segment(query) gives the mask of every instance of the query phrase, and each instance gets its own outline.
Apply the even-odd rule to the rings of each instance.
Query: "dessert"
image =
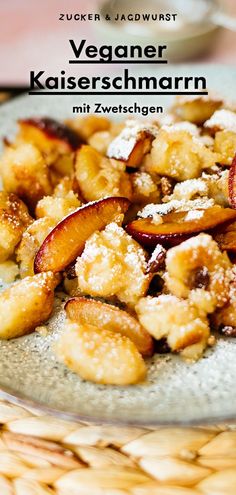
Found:
[[[115,198],[111,197],[95,202],[86,204],[73,212],[62,219],[48,235],[42,244],[36,256],[34,265],[35,269],[35,273],[50,271],[59,272],[63,270],[74,260],[81,254],[86,242],[94,232],[101,230],[108,224],[115,220],[119,222],[129,206],[129,201],[125,198]]]
[[[77,258],[76,267],[76,274],[78,278],[78,286],[81,292],[91,296],[107,298],[116,296],[117,299],[131,307],[135,305],[139,298],[143,296],[147,292],[150,279],[150,276],[145,273],[146,269],[145,251],[123,229],[114,222],[111,222],[102,232],[94,232],[85,243],[84,250],[81,255]]]
[[[0,337],[6,339],[20,336],[32,331],[49,317],[52,312],[54,297],[54,290],[59,281],[57,277],[51,272],[48,272],[36,275],[31,277],[27,277],[11,286],[0,294],[1,324]]]
[[[57,354],[72,370],[76,372],[83,378],[98,383],[117,385],[123,385],[134,384],[144,380],[146,373],[146,367],[143,358],[132,341],[120,334],[91,325],[80,325],[79,324],[66,322],[64,331],[57,345]]]
[[[25,142],[12,146],[6,146],[0,160],[0,170],[4,191],[15,194],[24,201],[33,214],[37,202],[46,195],[50,195],[52,192],[52,185],[49,170],[45,162],[43,155],[39,149],[31,143]]]
[[[125,171],[126,167],[121,161],[113,160],[106,157],[90,146],[85,145],[76,153],[75,162],[75,176],[84,199],[87,201],[92,201],[97,200],[106,196],[124,196],[130,199],[132,194],[131,182],[128,175]]]
[[[173,295],[163,294],[157,297],[148,297],[140,299],[136,307],[136,310],[140,321],[146,330],[158,341],[165,337],[169,346],[172,351],[177,351],[181,353],[188,351],[188,356],[197,359],[207,345],[207,341],[210,335],[209,323],[207,319],[206,312],[198,308],[187,299],[183,300]]]
[[[119,333],[127,337],[134,342],[140,353],[144,355],[151,355],[153,350],[153,342],[150,335],[140,324],[134,316],[116,306],[99,301],[82,297],[77,297],[69,299],[65,306],[66,313],[69,319],[82,325],[85,324],[93,325],[103,329]]]
[[[123,386],[142,382],[148,374],[148,358],[154,353],[178,353],[184,360],[193,361],[200,358],[217,336],[236,337],[236,297],[235,268],[236,238],[236,114],[228,109],[221,98],[203,96],[191,99],[181,98],[176,101],[167,118],[146,122],[130,120],[116,125],[104,117],[91,116],[62,122],[46,117],[19,120],[19,131],[14,141],[6,140],[0,163],[3,190],[0,194],[0,276],[11,285],[0,293],[0,306],[2,317],[0,337],[6,339],[19,337],[44,324],[52,313],[54,297],[60,291],[66,293],[66,303],[58,303],[65,311],[58,341],[53,349],[56,357],[84,379],[98,383]]]
[[[187,202],[174,201],[160,205],[147,205],[138,215],[140,218],[129,223],[126,228],[127,232],[143,245],[148,246],[154,246],[158,243],[169,246],[174,245],[185,240],[185,239],[202,231],[208,231],[225,223],[235,220],[236,216],[236,211],[229,208],[223,208],[218,205],[214,205],[209,199],[205,202],[199,200],[195,200]]]
[[[205,121],[211,118],[214,113],[222,106],[223,102],[221,98],[215,95],[211,95],[209,99],[207,96],[201,95],[203,96],[196,96],[190,97],[182,96],[176,97],[173,107],[174,114],[182,120],[186,120],[195,124],[200,125],[204,124]]]

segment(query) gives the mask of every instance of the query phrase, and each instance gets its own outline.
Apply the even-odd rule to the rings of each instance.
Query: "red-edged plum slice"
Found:
[[[46,238],[40,248],[35,258],[34,267],[35,273],[47,271],[59,272],[63,270],[79,256],[83,250],[86,241],[95,231],[104,229],[107,224],[120,219],[121,215],[126,212],[130,204],[128,198],[118,197],[109,197],[86,205],[79,208],[59,222]]]
[[[128,224],[126,227],[127,232],[137,241],[144,246],[154,246],[158,243],[168,247],[179,243],[197,233],[211,230],[217,226],[236,219],[236,211],[229,208],[222,208],[217,205],[204,210],[198,210],[202,213],[194,219],[193,217],[188,219],[188,212],[171,212],[163,217],[163,223],[157,224],[153,223],[150,218],[138,219]]]
[[[166,249],[160,244],[157,244],[148,261],[147,266],[146,273],[155,273],[164,268],[165,266],[166,253]]]
[[[140,353],[144,355],[151,355],[153,351],[153,340],[149,333],[145,330],[135,318],[125,311],[109,304],[103,303],[99,301],[82,297],[76,297],[71,299],[66,303],[65,308],[68,318],[82,325],[92,325],[102,329],[109,330],[124,335],[134,342]]]
[[[225,250],[234,253],[236,253],[236,222],[233,222],[228,225],[227,225],[222,229],[214,235],[214,239],[216,240],[219,245],[220,249],[223,251]]]
[[[157,133],[158,129],[156,127],[149,125],[151,126],[145,128],[140,126],[131,127],[126,127],[109,145],[107,154],[109,158],[113,158],[117,160],[124,161],[128,167],[138,167],[141,163],[145,154],[146,154],[150,151],[152,143]]]

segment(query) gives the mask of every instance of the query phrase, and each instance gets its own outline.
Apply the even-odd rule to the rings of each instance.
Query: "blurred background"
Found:
[[[170,39],[171,47],[171,62],[212,63],[236,64],[236,33],[231,30],[214,28],[210,16],[217,14],[218,2],[229,14],[228,23],[236,14],[236,0],[138,0],[126,2],[122,0],[112,0],[106,4],[104,12],[110,9],[116,12],[125,10],[132,12],[146,11],[155,12],[172,12],[180,10],[185,17],[181,18],[181,22],[172,27],[168,25],[166,32],[160,25],[144,25],[136,23],[114,25],[110,22],[86,22],[72,21],[64,22],[59,20],[59,13],[86,13],[101,12],[103,2],[94,0],[42,0],[38,1],[26,0],[0,0],[0,58],[1,62],[0,81],[1,92],[6,93],[11,88],[24,87],[28,86],[30,70],[46,70],[49,74],[54,75],[62,69],[69,70],[69,66],[67,62],[71,55],[71,49],[68,42],[69,38],[79,39],[85,38],[91,43],[103,44],[128,42],[132,40],[145,44],[146,41],[156,43]],[[89,73],[94,71],[94,66],[87,65],[85,70]],[[202,36],[206,34],[211,38],[204,41]],[[114,66],[110,66],[109,71],[116,70]],[[200,52],[196,49],[202,43]],[[5,98],[4,93],[0,98]]]

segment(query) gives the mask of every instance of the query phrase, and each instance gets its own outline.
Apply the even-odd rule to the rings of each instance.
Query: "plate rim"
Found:
[[[8,387],[4,387],[0,386],[0,400],[3,400],[18,406],[46,413],[51,416],[67,421],[74,422],[81,422],[87,424],[100,424],[121,427],[127,426],[131,428],[140,427],[154,427],[177,427],[181,428],[195,426],[210,426],[222,423],[227,424],[236,424],[236,410],[235,412],[235,417],[230,414],[220,415],[215,418],[211,416],[207,416],[202,419],[194,419],[179,421],[180,420],[159,421],[159,420],[150,422],[143,420],[139,420],[133,421],[128,418],[126,419],[111,419],[88,416],[82,414],[63,411],[59,409],[48,406],[35,400],[26,398],[17,393],[12,393]]]

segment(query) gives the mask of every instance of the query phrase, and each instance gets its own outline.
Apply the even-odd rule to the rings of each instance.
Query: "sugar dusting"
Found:
[[[143,124],[138,122],[134,120],[130,120],[126,122],[126,126],[116,138],[112,141],[108,147],[107,154],[108,157],[127,161],[137,142],[144,136],[150,136],[154,138],[158,132],[158,127],[152,124]]]
[[[227,130],[229,131],[236,132],[236,113],[229,110],[222,109],[215,112],[210,119],[209,119],[205,122],[204,127],[209,128],[217,129],[220,130]]]
[[[206,198],[198,198],[198,199],[186,201],[184,200],[172,200],[166,203],[154,204],[154,203],[146,205],[142,210],[137,213],[140,218],[151,218],[155,216],[155,215],[159,215],[163,216],[175,211],[176,212],[182,212],[196,210],[204,210],[209,208],[214,205],[214,200]]]
[[[164,202],[172,200],[190,200],[195,196],[197,195],[202,196],[207,196],[208,190],[208,186],[206,182],[201,178],[197,178],[199,179],[190,179],[176,184],[174,188],[173,193],[171,196],[164,197],[163,200]]]
[[[187,121],[180,121],[182,122],[177,122],[170,125],[163,125],[162,128],[168,132],[185,131],[189,133],[194,136],[198,136],[200,135],[200,131],[199,129],[196,125],[191,123]]]
[[[191,210],[193,211],[189,211],[185,217],[184,220],[185,221],[198,220],[202,218],[204,214],[202,210]]]

